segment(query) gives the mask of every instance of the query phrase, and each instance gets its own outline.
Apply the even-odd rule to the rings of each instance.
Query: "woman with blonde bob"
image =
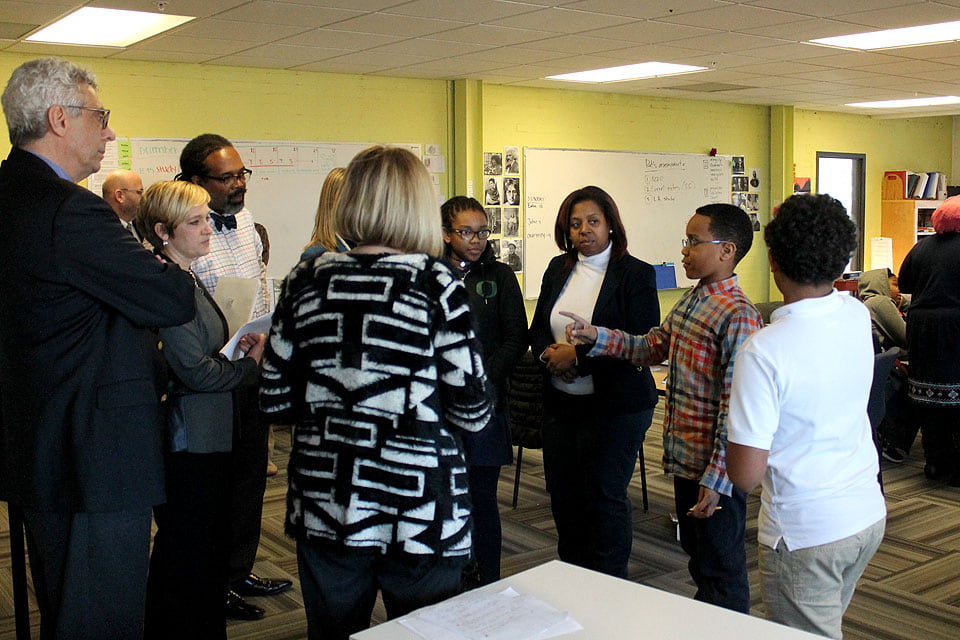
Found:
[[[473,331],[466,289],[438,256],[442,248],[433,187],[423,163],[405,149],[375,146],[360,152],[348,166],[336,216],[338,231],[358,246],[346,253],[329,252],[296,266],[283,285],[265,355],[260,406],[278,423],[295,424],[290,464],[286,532],[297,540],[298,565],[310,639],[344,639],[368,626],[377,591],[381,591],[388,616],[392,618],[455,594],[471,550],[471,519],[464,454],[456,430],[480,431],[492,416],[492,399],[484,371],[479,342]]]
[[[232,362],[218,353],[229,337],[225,317],[195,275],[195,318],[182,325],[158,331],[171,376],[166,393],[165,473],[166,503],[154,509],[157,528],[149,569],[145,638],[226,638],[225,596],[227,592],[229,551],[230,463],[234,429],[233,390],[256,383],[264,341],[263,335],[247,334],[240,343],[246,356]],[[193,260],[208,253],[212,230],[208,222],[209,196],[203,188],[188,182],[157,182],[144,192],[138,213],[149,238],[161,258],[189,272]]]
[[[315,217],[315,223],[310,242],[306,245],[300,257],[301,261],[313,258],[327,251],[345,252],[351,249],[342,238],[336,233],[335,215],[336,209],[343,187],[345,172],[345,168],[333,168],[326,177],[322,187]]]

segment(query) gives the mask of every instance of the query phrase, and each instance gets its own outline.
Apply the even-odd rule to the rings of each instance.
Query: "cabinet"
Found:
[[[942,200],[883,200],[881,204],[881,236],[892,238],[893,262],[893,269],[897,274],[904,258],[920,237],[933,234],[931,217],[936,208],[941,204]]]

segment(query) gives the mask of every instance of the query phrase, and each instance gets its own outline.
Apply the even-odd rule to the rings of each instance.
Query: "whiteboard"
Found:
[[[536,299],[548,262],[560,252],[554,240],[554,226],[559,206],[569,193],[584,186],[595,185],[607,191],[617,203],[626,232],[630,254],[650,264],[675,263],[678,287],[695,284],[684,275],[681,265],[681,241],[685,236],[686,223],[698,207],[710,203],[731,201],[732,156],[538,148],[524,148],[525,201],[523,269],[526,299]]]
[[[319,195],[324,179],[333,168],[346,166],[356,154],[374,143],[296,141],[232,140],[244,163],[253,173],[247,185],[246,206],[253,214],[255,220],[267,228],[270,241],[270,257],[266,272],[269,278],[284,278],[297,262],[303,247],[310,241]],[[101,196],[103,178],[115,168],[131,169],[141,176],[145,188],[160,180],[172,180],[179,171],[179,154],[189,140],[174,138],[125,138],[109,143],[100,171],[88,177],[88,189]],[[421,158],[421,146],[417,144],[399,144],[417,155]]]

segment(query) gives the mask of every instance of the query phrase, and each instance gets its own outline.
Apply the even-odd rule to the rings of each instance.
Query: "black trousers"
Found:
[[[382,592],[384,605],[389,619],[402,616],[418,608],[439,602],[458,593],[462,571],[467,558],[438,559],[430,556],[416,563],[407,558],[396,558],[366,549],[344,549],[297,540],[298,567],[308,627],[308,640],[348,640],[350,635],[368,628],[378,589]]]
[[[266,486],[267,442],[269,431],[269,422],[260,413],[258,403],[259,385],[236,392],[238,406],[239,426],[234,438],[231,460],[231,535],[229,569],[230,582],[244,579],[253,569],[260,538],[264,491]]]
[[[24,509],[24,520],[32,576],[41,616],[40,640],[136,640],[142,638],[150,536],[150,508],[132,511],[92,513],[48,512]]]
[[[697,481],[674,476],[675,502],[679,524],[681,546],[690,557],[688,568],[698,588],[695,599],[743,613],[749,613],[750,606],[749,587],[746,566],[745,531],[746,494],[735,487],[730,497],[721,495],[718,510],[710,518],[700,519],[686,515],[687,511],[699,501],[699,485]]]
[[[631,414],[607,415],[592,397],[548,392],[545,405],[545,421],[543,435],[543,455],[547,489],[551,498],[551,507],[558,533],[558,554],[561,560],[618,577],[626,578],[628,561],[633,539],[632,507],[626,492],[639,456],[639,449],[652,420],[653,409]]]
[[[225,598],[228,580],[231,453],[167,453],[165,462],[167,502],[154,510],[157,527],[151,559],[147,595],[146,636],[147,640],[186,639],[226,639]]]
[[[469,484],[474,528],[472,534],[474,559],[477,565],[479,584],[485,585],[500,579],[500,569],[502,541],[502,531],[497,494],[500,466],[476,466],[470,465],[468,469]]]

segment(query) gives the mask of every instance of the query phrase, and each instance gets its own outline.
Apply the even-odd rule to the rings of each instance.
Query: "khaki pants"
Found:
[[[857,582],[882,541],[885,528],[885,518],[856,534],[831,543],[790,551],[782,539],[775,549],[759,544],[759,558],[762,593],[768,619],[795,628],[832,638],[842,638],[841,624],[843,615],[851,601]]]

